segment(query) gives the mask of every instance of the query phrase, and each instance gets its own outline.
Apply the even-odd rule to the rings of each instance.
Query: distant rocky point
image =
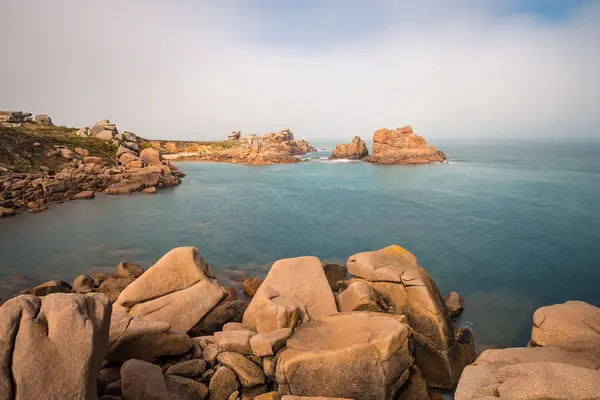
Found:
[[[364,140],[362,140],[359,136],[355,136],[350,144],[337,144],[335,148],[332,153],[332,159],[361,159],[366,157],[369,155],[367,147]]]
[[[228,141],[166,141],[162,140],[150,141],[151,145],[164,153],[166,159],[173,160],[202,161],[209,161],[248,164],[269,164],[298,163],[302,161],[297,157],[317,150],[305,140],[296,140],[290,129],[285,129],[278,132],[274,132],[259,136],[252,134],[242,137],[240,130],[228,135]]]
[[[373,137],[373,142],[372,155],[363,160],[377,164],[422,164],[445,161],[446,157],[444,153],[431,146],[429,146],[424,138],[415,134],[410,126],[406,126],[395,130],[385,129],[380,129],[376,131]]]

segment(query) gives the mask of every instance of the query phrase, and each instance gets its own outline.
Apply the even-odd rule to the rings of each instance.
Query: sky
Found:
[[[79,127],[107,118],[119,128],[153,139],[206,140],[225,138],[232,130],[260,134],[291,127],[297,138],[349,140],[355,135],[370,139],[375,129],[411,125],[415,132],[428,138],[481,137],[600,137],[600,0],[424,0],[418,1],[390,0],[202,0],[198,1],[108,0],[93,2],[77,0],[5,0],[0,10],[0,110],[18,110],[49,114],[57,124]]]

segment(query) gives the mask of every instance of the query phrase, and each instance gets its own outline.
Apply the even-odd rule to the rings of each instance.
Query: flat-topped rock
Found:
[[[402,277],[405,272],[417,269],[418,265],[416,257],[408,251],[400,246],[396,245],[391,245],[379,250],[360,253],[350,256],[347,263],[348,271],[352,275],[372,281],[402,282]],[[409,275],[406,279],[410,279]]]
[[[403,383],[400,378],[409,369],[413,362],[408,346],[409,328],[404,318],[377,313],[352,312],[333,315],[299,325],[292,336],[286,343],[286,348],[279,356],[277,364],[276,379],[281,393],[295,395],[337,397],[360,400],[391,399]]]
[[[600,308],[591,305],[581,301],[567,301],[566,303],[553,305],[539,308],[533,316],[532,342],[539,346],[556,345],[563,347],[586,349],[600,355]]]
[[[372,155],[365,158],[365,161],[381,164],[421,164],[444,161],[446,157],[444,153],[431,146],[429,146],[424,138],[415,134],[410,126],[406,126],[395,130],[385,129],[376,130],[373,137]]]
[[[275,307],[284,303],[287,310],[294,308],[289,304],[297,304],[299,311],[298,318],[302,321],[316,319],[336,313],[337,309],[333,295],[319,259],[315,257],[299,257],[280,260],[274,263],[264,281],[260,286],[244,314],[243,323],[251,329],[256,330],[259,313],[262,307]],[[291,326],[277,326],[277,329]]]

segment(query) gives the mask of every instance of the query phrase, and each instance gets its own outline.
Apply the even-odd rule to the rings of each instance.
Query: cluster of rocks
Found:
[[[119,133],[114,125],[105,120],[96,124],[91,128],[79,131],[78,135],[93,135],[98,138],[111,141],[118,147],[114,159],[106,160],[96,156],[90,156],[88,149],[78,148],[72,150],[64,146],[54,146],[47,156],[55,155],[71,161],[64,164],[61,171],[54,174],[45,166],[41,166],[38,173],[20,173],[12,171],[9,167],[0,165],[0,218],[15,215],[15,210],[28,210],[33,213],[44,211],[51,203],[60,203],[68,200],[93,199],[96,192],[103,192],[110,195],[120,195],[138,192],[149,194],[157,193],[157,188],[173,186],[181,183],[180,178],[186,176],[176,166],[163,159],[161,152],[153,148],[146,148],[139,150],[139,138],[131,132]]]
[[[442,162],[446,160],[445,154],[433,147],[428,145],[426,140],[421,136],[414,134],[411,126],[406,126],[395,130],[385,129],[380,129],[375,132],[373,138],[372,154],[369,156],[365,142],[360,137],[356,136],[350,144],[338,144],[334,150],[331,158],[361,159],[364,161],[379,164],[423,164],[435,162]]]
[[[18,127],[23,126],[23,124],[30,122],[36,122],[40,124],[47,125],[53,125],[51,118],[46,114],[38,114],[32,117],[32,113],[25,112],[19,111],[0,111],[0,126]]]
[[[355,136],[350,144],[337,144],[335,148],[332,153],[332,159],[361,159],[366,157],[369,155],[367,146],[363,140],[359,136]]]
[[[194,247],[173,249],[146,271],[132,263],[120,263],[115,275],[79,276],[71,285],[61,281],[46,282],[5,303],[0,309],[3,344],[0,348],[0,390],[10,398],[192,399],[255,399],[259,400],[317,398],[374,399],[426,399],[436,395],[432,388],[454,388],[463,369],[475,358],[472,334],[468,329],[456,329],[435,284],[413,255],[396,245],[381,250],[357,254],[349,258],[347,265],[323,264],[315,257],[301,257],[276,261],[263,281],[255,278],[245,281],[245,293],[255,294],[249,303],[238,300],[234,290],[220,285],[213,271]],[[348,281],[347,271],[356,277]]]
[[[540,308],[534,313],[531,340],[528,347],[487,350],[480,355],[474,364],[466,367],[461,378],[455,394],[455,400],[542,399],[562,399],[577,400],[600,399],[600,309],[589,304],[579,301],[568,301],[563,304],[558,304]]]
[[[165,157],[171,160],[210,161],[249,164],[297,163],[302,161],[297,157],[316,150],[305,140],[296,140],[290,129],[285,129],[278,132],[274,132],[259,136],[252,134],[242,137],[240,132],[236,131],[228,137],[227,143],[233,142],[231,146],[222,146],[222,142],[186,142],[156,141],[151,143],[165,152]]]

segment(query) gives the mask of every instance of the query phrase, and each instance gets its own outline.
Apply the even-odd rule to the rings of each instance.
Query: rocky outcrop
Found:
[[[43,159],[53,161],[62,157],[64,164],[54,171],[43,165],[39,167],[39,172],[21,173],[8,168],[0,167],[0,207],[33,212],[43,212],[50,204],[73,200],[90,199],[95,197],[95,191],[113,195],[126,194],[143,191],[155,193],[157,188],[178,185],[184,175],[177,167],[162,159],[161,153],[154,149],[145,149],[139,152],[139,137],[129,132],[119,133],[114,125],[105,120],[99,122],[81,135],[86,136],[95,132],[111,131],[111,144],[104,144],[97,136],[88,138],[90,148],[109,148],[113,146],[117,148],[116,157],[114,153],[101,157],[87,149],[79,147],[72,149],[62,145],[53,145]],[[24,128],[20,128],[24,132],[14,133],[26,136],[31,133]],[[36,128],[45,132],[53,128],[46,126]],[[1,216],[11,216],[11,212],[2,211]],[[36,159],[35,164],[42,161]]]
[[[406,381],[413,361],[409,348],[409,328],[405,319],[390,317],[382,314],[354,312],[338,314],[300,325],[286,344],[286,349],[278,357],[276,377],[280,392],[284,394],[349,398],[357,400],[380,400],[391,399]]]
[[[369,155],[367,147],[364,141],[359,136],[355,136],[350,144],[337,144],[335,148],[332,153],[332,159],[361,159]]]
[[[171,399],[312,399],[438,399],[440,394],[429,390],[431,386],[451,389],[462,368],[474,358],[472,334],[467,329],[455,329],[437,287],[412,254],[396,245],[375,251],[356,254],[348,259],[348,270],[355,278],[336,281],[334,293],[321,263],[316,257],[301,257],[276,261],[248,307],[221,289],[212,270],[195,248],[185,247],[172,250],[146,271],[132,263],[122,263],[113,277],[107,275],[79,276],[72,284],[54,279],[35,287],[40,297],[23,295],[6,302],[0,309],[0,391],[8,399],[32,398]],[[507,399],[597,399],[600,362],[600,309],[580,301],[540,308],[535,314],[530,348],[489,350],[464,369],[456,393],[456,400]],[[101,287],[109,284],[121,288],[113,311]]]
[[[234,131],[229,135],[228,136],[228,140],[236,140],[240,139],[241,135],[241,131]]]
[[[395,130],[385,129],[377,130],[373,136],[372,155],[363,160],[377,164],[423,164],[435,162],[441,162],[447,159],[445,154],[433,147],[428,145],[424,138],[415,134],[410,126],[406,126]]]
[[[12,126],[16,125],[20,125],[27,122],[31,121],[32,114],[30,113],[19,111],[0,111],[0,124]]]
[[[334,298],[320,261],[315,257],[300,257],[296,258],[280,260],[274,263],[265,279],[258,289],[244,314],[243,323],[251,329],[258,329],[258,333],[289,327],[294,328],[294,314],[299,321],[304,322],[336,313],[337,309]],[[275,325],[269,324],[275,320],[279,322]]]
[[[250,135],[233,140],[222,142],[191,142],[151,141],[152,146],[160,150],[165,154],[165,158],[171,160],[191,160],[224,162],[246,164],[263,164],[296,163],[301,161],[297,156],[316,150],[305,140],[296,140],[292,132],[288,128],[276,133],[269,133],[262,136]]]
[[[474,342],[470,331],[464,328],[456,330],[435,283],[424,269],[419,265],[415,256],[400,246],[394,245],[380,250],[355,254],[348,259],[348,272],[359,278],[351,281],[351,286],[356,282],[362,282],[372,287],[382,300],[375,297],[364,289],[357,294],[353,294],[346,304],[361,307],[377,307],[382,301],[386,304],[387,312],[407,315],[410,326],[414,331],[416,363],[431,387],[450,388],[455,387],[464,367],[473,361],[475,357]],[[344,291],[338,296],[343,297]]]
[[[53,125],[51,118],[46,114],[36,114],[34,120],[37,122],[44,125]]]
[[[225,297],[225,293],[216,280],[214,273],[210,267],[202,258],[197,249],[190,247],[181,247],[169,252],[135,281],[121,292],[114,306],[116,311],[125,312],[137,318],[148,320],[168,322],[173,329],[183,332],[187,332],[191,329],[202,319]]]
[[[480,355],[474,364],[466,367],[458,385],[455,400],[496,399],[568,399],[579,400],[600,398],[600,327],[600,308],[578,301],[569,301],[564,304],[559,304],[540,308],[534,314],[531,347],[487,350]]]

